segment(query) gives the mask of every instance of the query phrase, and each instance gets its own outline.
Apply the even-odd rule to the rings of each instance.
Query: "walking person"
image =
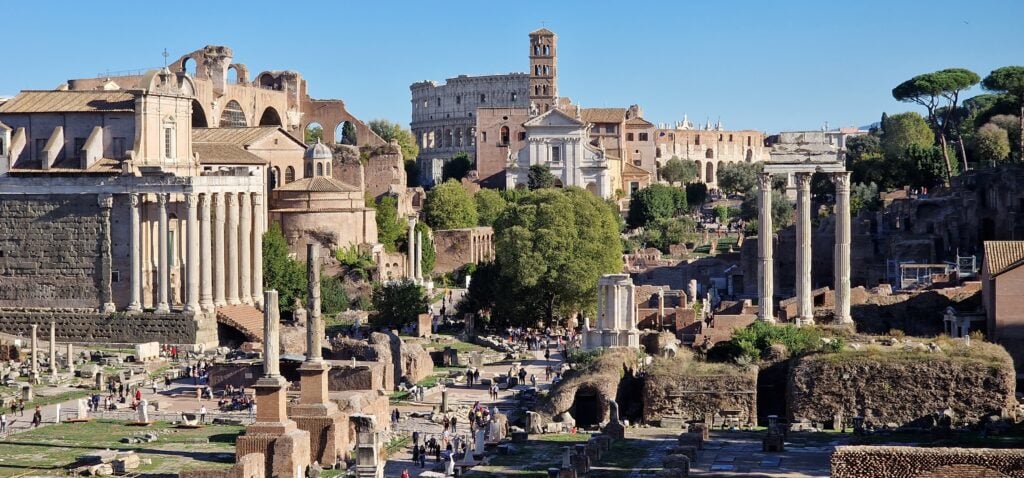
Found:
[[[200,420],[202,424],[206,424],[206,418],[207,410],[205,406],[206,405],[201,405],[200,412]]]
[[[450,421],[451,427],[451,431],[454,433],[458,432],[457,431],[457,417],[453,416]]]
[[[5,412],[1,411],[0,412],[0,433],[6,433],[7,429],[7,416]]]
[[[34,412],[32,420],[32,426],[37,427],[40,425],[42,420],[41,407],[37,405]]]

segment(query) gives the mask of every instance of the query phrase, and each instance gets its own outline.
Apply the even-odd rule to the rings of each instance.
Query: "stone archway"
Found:
[[[196,128],[209,126],[206,113],[204,109],[198,100],[192,99],[192,127]]]
[[[569,411],[575,421],[577,426],[581,428],[585,428],[600,424],[604,419],[607,414],[608,405],[597,389],[585,386],[582,386],[575,391],[573,403]]]
[[[283,126],[280,115],[275,108],[271,107],[267,107],[262,114],[259,121],[259,126]]]

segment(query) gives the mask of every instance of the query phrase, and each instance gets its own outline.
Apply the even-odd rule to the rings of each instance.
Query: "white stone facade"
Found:
[[[558,109],[552,109],[531,119],[524,124],[526,132],[526,146],[519,150],[513,166],[508,169],[506,175],[506,187],[510,189],[528,184],[529,167],[536,165],[547,165],[558,181],[557,186],[564,187],[576,186],[587,190],[602,198],[610,198],[614,193],[612,178],[604,150],[590,144],[588,124]]]
[[[582,338],[584,350],[592,350],[600,348],[622,347],[639,348],[639,341],[640,333],[636,326],[637,320],[637,306],[635,296],[635,286],[628,274],[610,274],[601,277],[598,284],[597,322],[596,327],[591,328],[588,323],[584,325]]]

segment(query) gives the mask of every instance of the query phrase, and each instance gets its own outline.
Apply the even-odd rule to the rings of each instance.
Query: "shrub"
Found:
[[[757,361],[770,346],[777,343],[783,345],[792,357],[815,351],[822,347],[821,332],[813,327],[798,327],[791,325],[774,325],[758,321],[742,329],[734,330],[731,340],[716,345],[709,353],[709,357],[721,361],[727,360],[732,361],[748,360],[752,362]],[[740,359],[745,356],[749,358]]]
[[[327,276],[321,278],[321,300],[322,310],[325,315],[332,316],[349,308],[350,301],[344,289],[340,280],[334,277]]]
[[[367,280],[376,268],[376,265],[371,255],[367,252],[360,251],[358,247],[354,244],[346,248],[339,248],[334,252],[335,257],[343,267],[358,274],[363,280]]]

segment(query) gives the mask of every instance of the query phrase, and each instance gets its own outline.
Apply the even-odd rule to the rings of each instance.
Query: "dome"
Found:
[[[309,160],[329,160],[333,158],[333,154],[330,148],[319,141],[307,148],[304,154],[304,159]]]

